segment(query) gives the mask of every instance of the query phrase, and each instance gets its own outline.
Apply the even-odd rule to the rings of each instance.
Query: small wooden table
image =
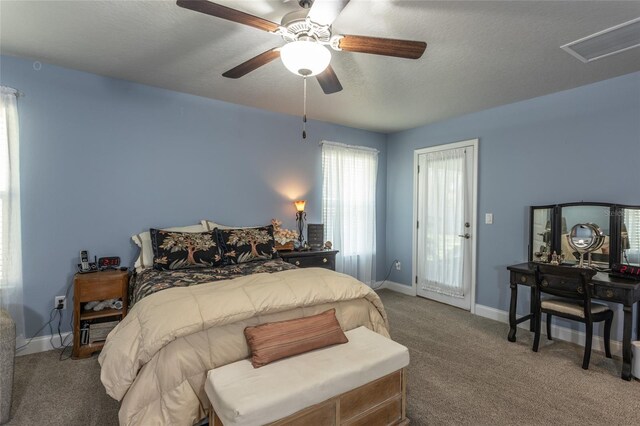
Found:
[[[598,272],[592,279],[594,286],[594,298],[605,301],[622,304],[624,316],[623,337],[623,362],[621,378],[627,381],[631,380],[631,343],[633,323],[633,305],[638,304],[637,337],[640,341],[640,283],[628,280],[612,277],[603,272]],[[530,319],[530,331],[533,331],[535,315],[534,300],[535,276],[535,263],[529,262],[513,265],[506,268],[510,271],[510,282],[511,296],[509,314],[510,330],[508,336],[509,342],[516,342],[516,325]],[[531,287],[531,298],[530,313],[516,320],[518,285]]]
[[[336,254],[340,251],[336,250],[310,250],[306,251],[280,251],[279,254],[284,261],[295,265],[302,268],[309,267],[320,267],[332,270],[335,270],[335,262]]]
[[[97,342],[86,344],[81,344],[80,327],[81,321],[87,321],[111,317],[115,320],[120,320],[126,316],[128,305],[128,289],[129,275],[128,271],[104,271],[82,274],[76,274],[74,278],[74,304],[73,347],[72,358],[83,358],[91,356],[95,352],[101,350],[105,342]],[[115,299],[122,299],[123,305],[122,310],[106,309],[98,311],[82,311],[83,305],[88,302]]]

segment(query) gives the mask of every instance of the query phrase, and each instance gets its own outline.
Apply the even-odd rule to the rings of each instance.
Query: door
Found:
[[[475,299],[475,255],[477,155],[477,140],[473,140],[427,148],[415,151],[414,159],[416,164],[414,193],[415,207],[414,263],[415,275],[414,281],[417,295],[464,309],[473,311]]]

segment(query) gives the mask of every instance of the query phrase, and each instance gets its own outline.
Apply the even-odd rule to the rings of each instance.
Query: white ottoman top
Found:
[[[243,360],[209,371],[205,386],[205,390],[218,416],[225,425],[241,425],[245,426],[262,425],[279,419],[385,376],[407,366],[409,362],[409,353],[407,348],[364,327],[360,327],[345,333],[350,342],[313,351],[274,362],[258,369],[254,369],[249,360]]]

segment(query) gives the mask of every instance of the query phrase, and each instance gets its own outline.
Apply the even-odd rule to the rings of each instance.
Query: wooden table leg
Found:
[[[637,321],[636,328],[636,340],[639,340],[640,342],[640,302],[639,300],[636,304],[636,323]]]
[[[536,289],[533,285],[530,290],[530,313],[533,315],[536,311],[536,307],[535,305],[536,301],[536,297],[535,293]],[[534,320],[535,316],[534,316],[529,320],[530,330],[531,332],[535,332],[535,322]]]
[[[517,284],[513,283],[510,283],[511,294],[509,314],[509,323],[510,329],[508,335],[508,341],[512,342],[516,342],[516,333],[517,325],[516,321],[517,299]]]
[[[623,308],[624,317],[623,338],[623,363],[621,377],[624,380],[631,381],[631,363],[632,353],[631,342],[633,322],[633,306],[625,306]]]

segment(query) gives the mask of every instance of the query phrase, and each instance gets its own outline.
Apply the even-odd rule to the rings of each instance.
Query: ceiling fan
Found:
[[[282,19],[281,25],[247,13],[205,0],[178,0],[177,5],[181,7],[249,26],[279,35],[286,41],[286,45],[268,50],[223,73],[224,77],[237,79],[280,57],[285,67],[295,74],[306,77],[315,75],[325,95],[342,91],[342,86],[330,64],[331,54],[326,45],[336,51],[357,52],[411,59],[417,59],[421,57],[427,46],[425,42],[352,35],[333,35],[331,25],[350,0],[298,0],[301,10],[288,13]]]

